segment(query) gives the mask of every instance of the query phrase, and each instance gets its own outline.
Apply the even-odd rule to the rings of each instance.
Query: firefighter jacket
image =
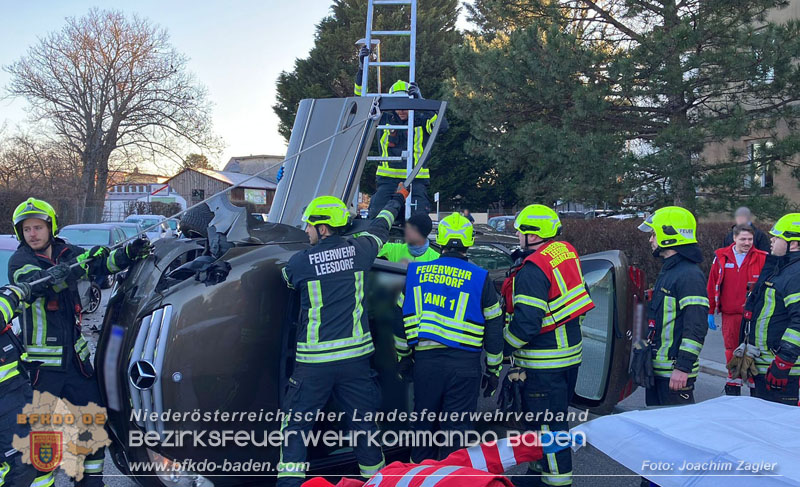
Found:
[[[760,373],[765,374],[776,354],[789,363],[796,363],[800,354],[800,252],[791,252],[783,257],[767,256],[766,263],[754,291],[748,299],[744,309],[752,313],[748,342],[759,347],[762,354],[754,360]],[[800,364],[791,369],[790,376],[800,376]]]
[[[296,361],[308,364],[324,364],[354,359],[371,355],[375,351],[367,317],[363,307],[365,276],[370,269],[380,249],[388,237],[391,226],[401,206],[399,202],[391,200],[372,222],[366,231],[352,237],[335,235],[322,239],[315,245],[292,256],[282,272],[287,285],[301,293],[301,321],[297,335]]]
[[[28,362],[38,362],[49,370],[65,371],[73,356],[82,373],[88,377],[92,375],[93,371],[89,358],[88,346],[80,331],[81,300],[77,290],[77,281],[70,277],[64,282],[55,286],[44,284],[33,286],[32,293],[36,298],[26,309],[22,320],[25,328],[23,332]],[[49,276],[44,270],[60,263],[74,263],[78,255],[84,253],[84,249],[67,243],[63,239],[55,238],[52,244],[52,258],[35,252],[23,242],[9,260],[9,281],[13,283],[22,282],[32,282]],[[100,276],[118,272],[128,267],[132,262],[125,254],[124,249],[117,249],[110,252],[107,257],[93,259],[86,277],[93,279]]]
[[[543,245],[533,252],[527,253],[521,264],[511,269],[502,289],[507,323],[504,330],[505,346],[505,355],[513,355],[516,364],[529,369],[558,369],[576,366],[581,363],[582,347],[580,324],[581,317],[594,308],[583,277],[578,254],[568,242],[552,241]]]
[[[419,350],[448,347],[479,353],[484,348],[487,353],[487,369],[498,370],[502,361],[502,313],[494,287],[487,271],[468,261],[464,254],[449,252],[434,261],[409,263],[402,306],[407,346]],[[402,356],[405,345],[400,339],[396,341],[397,352]]]
[[[413,141],[414,167],[418,163],[438,117],[438,113],[427,111],[414,111],[414,137]],[[381,157],[401,157],[403,152],[408,150],[408,143],[407,130],[392,130],[382,129],[379,141]],[[407,176],[407,165],[405,160],[386,160],[380,161],[376,172],[376,176],[393,178],[405,180]],[[403,121],[395,112],[384,112],[378,125],[408,125],[408,120]],[[356,77],[354,94],[361,97],[362,90],[360,85],[361,79],[360,70]],[[430,179],[429,168],[423,167],[418,174],[415,179]],[[439,133],[445,133],[449,127],[447,120],[443,118],[440,125]]]
[[[709,315],[717,312],[728,314],[742,314],[749,283],[756,284],[767,255],[764,251],[752,247],[743,260],[741,266],[738,265],[734,254],[733,245],[716,250],[707,285],[707,293],[709,300]]]
[[[708,300],[705,287],[706,283],[703,273],[698,264],[702,261],[702,254],[694,243],[677,249],[681,252],[665,259],[655,283],[648,313],[649,323],[655,333],[653,340],[654,345],[653,368],[656,377],[670,377],[674,368],[687,373],[691,377],[696,377],[699,370],[699,357],[708,327]]]
[[[434,260],[440,258],[440,253],[430,246],[426,250],[422,255],[416,256],[412,255],[409,250],[408,244],[404,243],[388,243],[383,246],[378,255],[379,258],[384,258],[391,262],[425,262]]]
[[[517,465],[540,460],[544,455],[542,445],[547,441],[537,441],[533,433],[527,433],[521,437],[501,439],[497,442],[485,443],[455,451],[443,460],[426,460],[418,464],[397,462],[389,464],[367,481],[354,479],[342,478],[335,486],[323,478],[319,477],[306,481],[302,487],[392,487],[407,486],[446,487],[513,487],[512,482],[501,474]],[[552,453],[548,445],[548,453]]]
[[[11,321],[17,314],[18,307],[21,303],[18,296],[8,288],[2,287],[0,291],[0,397],[24,385],[29,381],[27,373],[22,362],[25,357],[23,345],[15,334],[11,327]],[[1,407],[0,412],[5,410]]]

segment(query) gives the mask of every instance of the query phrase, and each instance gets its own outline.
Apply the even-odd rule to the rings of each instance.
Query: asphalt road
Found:
[[[640,477],[590,445],[580,449],[573,457],[574,481],[573,485],[577,487],[640,487]],[[698,402],[717,397],[723,394],[725,380],[723,376],[701,372],[696,383],[695,397]],[[724,352],[720,331],[709,331],[701,357],[706,359],[719,366],[724,365]],[[107,453],[104,472],[105,482],[108,487],[133,487],[138,484],[120,474]],[[103,304],[95,314],[84,316],[83,331],[93,353],[98,334],[92,334],[89,328],[94,324],[101,325],[105,303],[109,296],[107,289],[103,294]],[[644,390],[640,389],[617,405],[616,412],[623,412],[645,408]],[[56,480],[56,487],[67,487],[73,484],[68,477],[59,470]],[[521,466],[506,472],[511,476],[524,474],[527,467]],[[484,399],[480,405],[482,410],[492,409],[492,403]],[[707,367],[707,371],[715,372]],[[590,420],[596,416],[590,415]],[[721,367],[714,367],[717,371]]]

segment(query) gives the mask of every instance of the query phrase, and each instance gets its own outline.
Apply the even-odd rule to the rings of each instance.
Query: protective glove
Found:
[[[26,283],[17,283],[19,284],[7,285],[0,288],[0,295],[6,298],[15,309],[18,303],[29,300],[31,296],[31,286]],[[1,327],[5,323],[0,323]]]
[[[501,411],[508,412],[518,412],[522,410],[522,391],[526,377],[526,373],[523,368],[515,367],[510,369],[503,381],[497,400],[498,407]]]
[[[284,175],[284,166],[282,165],[279,169],[276,176],[276,181],[279,182],[280,182]]]
[[[370,49],[365,44],[359,51],[359,65],[363,70],[364,63],[364,59],[370,56]]]
[[[412,82],[413,83],[410,83],[407,91],[409,96],[416,99],[421,99],[423,98],[420,90],[416,83]]]
[[[483,398],[493,397],[498,387],[499,383],[499,369],[494,370],[488,370],[483,374],[481,386],[483,393]]]
[[[108,256],[110,252],[107,247],[99,246],[95,246],[76,257],[76,260],[85,273],[95,274],[101,264],[103,264],[102,260]]]
[[[788,384],[790,370],[795,364],[783,360],[780,356],[776,356],[774,360],[767,370],[766,381],[772,390],[782,391]]]
[[[71,270],[69,264],[61,263],[49,268],[45,272],[51,279],[51,284],[55,286],[63,283],[70,275],[72,271]]]
[[[402,382],[407,383],[413,382],[413,366],[414,364],[413,357],[409,355],[400,359],[398,363],[398,376]]]
[[[715,318],[713,314],[709,314],[708,317],[708,328],[711,330],[716,330],[717,328]]]
[[[134,261],[146,258],[152,253],[152,246],[147,238],[140,237],[125,245],[125,253],[128,258]]]

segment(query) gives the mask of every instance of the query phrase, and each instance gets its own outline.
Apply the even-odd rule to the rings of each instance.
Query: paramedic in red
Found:
[[[767,253],[754,247],[754,229],[748,224],[735,225],[733,232],[733,244],[716,250],[707,286],[709,301],[709,329],[716,330],[714,315],[716,311],[722,314],[722,331],[724,342],[726,361],[730,361],[734,349],[739,345],[740,331],[743,309],[749,283],[756,283],[765,261]],[[731,379],[730,374],[724,390],[727,395],[740,395],[742,383],[740,379]]]

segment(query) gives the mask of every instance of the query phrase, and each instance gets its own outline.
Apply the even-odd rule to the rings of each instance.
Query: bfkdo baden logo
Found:
[[[43,431],[32,431],[30,435],[31,461],[34,467],[41,472],[48,472],[56,469],[61,463],[63,456],[63,433],[54,431],[45,432]]]

